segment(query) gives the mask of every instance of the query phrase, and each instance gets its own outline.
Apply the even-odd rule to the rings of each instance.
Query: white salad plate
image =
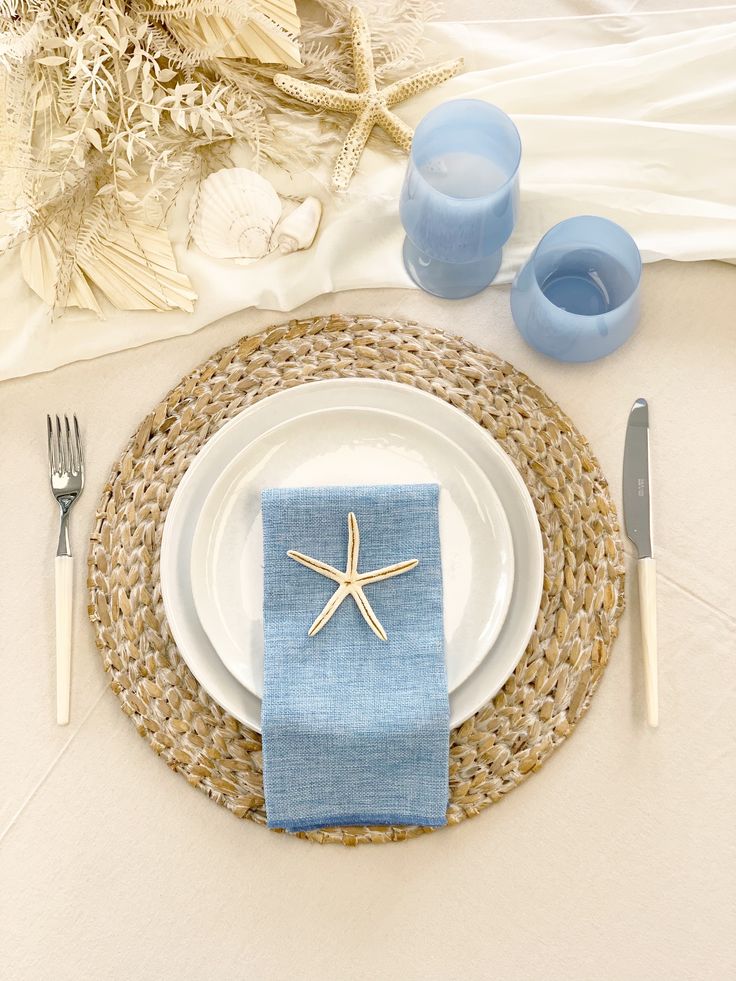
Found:
[[[440,482],[440,524],[447,602],[448,668],[457,683],[450,695],[451,724],[458,726],[498,692],[522,654],[534,626],[541,596],[543,569],[542,541],[533,503],[516,468],[488,433],[461,411],[413,387],[370,379],[338,379],[309,383],[277,394],[248,407],[210,439],[191,463],[174,496],[165,521],[161,555],[161,587],[168,622],[181,655],[205,690],[231,714],[254,729],[260,730],[260,668],[255,654],[259,648],[262,560],[258,557],[261,533],[256,507],[263,486],[416,482]],[[246,650],[239,672],[253,690],[245,686],[226,666],[201,621],[197,606],[204,610],[210,631],[226,630],[235,644],[225,655],[231,663]],[[477,637],[469,637],[457,613],[470,596],[485,610],[472,613]],[[468,640],[468,654],[451,667],[450,645],[455,634]],[[452,563],[459,563],[467,571],[464,589],[452,582]],[[487,590],[480,598],[473,576],[474,565]],[[492,575],[512,577],[509,600],[503,581],[492,581]],[[499,553],[490,561],[479,555],[490,544]],[[218,591],[229,568],[231,578],[223,595]],[[451,541],[453,533],[464,540],[465,552]],[[235,618],[243,611],[244,617],[239,635]],[[444,465],[440,458],[445,452],[454,465]],[[333,459],[325,459],[327,446],[332,446]],[[363,461],[364,454],[372,455],[373,465]]]
[[[199,619],[224,665],[248,689],[261,698],[263,686],[263,546],[260,492],[267,487],[433,483],[441,485],[439,511],[443,582],[445,641],[449,691],[454,691],[478,666],[495,642],[507,614],[513,587],[513,544],[506,514],[486,473],[455,443],[436,430],[399,410],[404,397],[399,385],[387,400],[385,391],[351,383],[349,388],[339,387],[320,392],[322,407],[303,412],[301,405],[315,402],[306,387],[289,397],[291,418],[266,432],[243,449],[216,480],[197,519],[191,553],[192,592]],[[380,620],[380,594],[370,595]],[[337,629],[340,612],[326,629]],[[413,557],[408,552],[396,560]]]

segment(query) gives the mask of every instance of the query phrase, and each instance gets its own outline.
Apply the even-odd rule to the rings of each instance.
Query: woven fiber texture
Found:
[[[624,602],[623,552],[616,513],[605,478],[587,443],[556,404],[511,365],[455,336],[417,325],[366,317],[335,316],[288,322],[221,350],[183,379],[140,424],[104,488],[90,545],[88,579],[91,617],[103,663],[126,715],[168,765],[233,813],[265,825],[260,736],[239,723],[206,695],[179,655],[166,623],[159,581],[159,558],[164,519],[179,481],[207,439],[242,409],[280,390],[318,379],[355,376],[379,378],[415,386],[464,410],[495,437],[517,466],[535,502],[544,544],[545,562],[543,593],[535,631],[513,674],[495,698],[451,735],[449,826],[476,815],[529,777],[568,736],[585,711],[603,674]],[[303,832],[299,835],[320,842],[362,843],[400,840],[429,832],[418,827],[355,827]]]

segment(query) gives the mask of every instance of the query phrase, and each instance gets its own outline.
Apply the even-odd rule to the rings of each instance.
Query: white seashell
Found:
[[[307,197],[300,205],[280,222],[275,231],[275,241],[281,252],[285,254],[310,247],[315,239],[321,218],[322,210],[322,203],[316,197]]]
[[[208,176],[200,187],[196,210],[192,220],[192,235],[200,250],[213,257],[254,260],[266,255],[271,249],[272,235],[281,215],[282,204],[274,188],[265,178],[246,168],[231,168],[221,170]]]

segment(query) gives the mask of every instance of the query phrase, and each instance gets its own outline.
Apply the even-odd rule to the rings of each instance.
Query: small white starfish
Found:
[[[382,640],[387,641],[387,634],[377,617],[363,591],[364,586],[400,575],[418,566],[418,560],[414,559],[394,564],[374,571],[359,573],[358,568],[360,538],[357,518],[352,511],[348,516],[348,544],[346,568],[344,572],[336,569],[332,566],[293,550],[287,552],[288,556],[308,568],[336,582],[338,586],[332,596],[309,629],[308,636],[315,636],[327,623],[347,596],[352,596],[360,612],[375,634]]]
[[[332,181],[336,189],[344,190],[350,182],[372,129],[377,125],[381,126],[394,142],[408,152],[413,138],[413,130],[390,110],[393,106],[456,75],[463,68],[463,59],[459,58],[428,68],[379,90],[376,82],[370,32],[364,13],[358,6],[350,10],[354,70],[357,92],[337,90],[279,73],[273,77],[274,84],[285,93],[309,105],[356,115],[355,119],[336,161]]]

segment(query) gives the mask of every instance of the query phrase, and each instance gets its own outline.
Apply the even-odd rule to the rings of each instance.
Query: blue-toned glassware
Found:
[[[547,232],[516,277],[511,291],[511,308],[514,321],[525,340],[540,352],[562,361],[573,362],[591,361],[609,355],[631,336],[639,320],[639,288],[641,276],[641,258],[637,245],[629,233],[611,220],[594,216],[579,216],[561,222]]]
[[[403,250],[404,263],[412,279],[427,292],[446,298],[461,298],[477,293],[493,281],[501,264],[502,247],[512,233],[518,212],[518,174],[521,155],[521,142],[517,129],[509,117],[495,106],[480,100],[450,100],[429,112],[416,129],[400,201],[400,216],[406,235]]]

